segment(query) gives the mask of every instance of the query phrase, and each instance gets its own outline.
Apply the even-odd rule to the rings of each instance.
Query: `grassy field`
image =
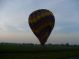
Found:
[[[79,46],[77,45],[45,45],[45,46],[30,44],[22,44],[8,43],[1,43],[0,46],[0,59],[66,59],[72,57],[78,57],[79,55]]]

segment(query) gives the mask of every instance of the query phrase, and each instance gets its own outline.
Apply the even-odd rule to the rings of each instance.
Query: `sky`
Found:
[[[49,44],[47,43],[58,44],[67,44],[65,43],[74,44],[79,44],[79,6],[78,8],[79,4],[79,0],[0,0],[0,42],[10,42],[14,43],[12,42],[19,43],[30,43],[39,44],[39,40],[37,38],[33,33],[30,28],[28,22],[28,18],[30,14],[31,13],[36,10],[41,9],[47,9],[49,10],[54,14],[55,18],[55,26],[50,36],[49,37],[47,42],[45,43]]]

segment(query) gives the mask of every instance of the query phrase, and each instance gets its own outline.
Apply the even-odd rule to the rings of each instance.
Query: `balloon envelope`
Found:
[[[42,45],[44,45],[48,38],[50,34],[54,27],[55,21],[55,19],[53,13],[48,10],[44,9],[41,9],[37,10],[31,13],[29,17],[29,18],[28,22],[29,20],[29,25],[33,32],[39,40]]]

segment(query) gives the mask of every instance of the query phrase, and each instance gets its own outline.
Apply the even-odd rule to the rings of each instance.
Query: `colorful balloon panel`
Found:
[[[50,34],[54,27],[55,21],[55,19],[53,13],[48,10],[44,9],[40,9],[38,10],[37,10],[31,13],[29,17],[29,25],[33,32],[39,40],[42,45],[44,45],[48,38]]]

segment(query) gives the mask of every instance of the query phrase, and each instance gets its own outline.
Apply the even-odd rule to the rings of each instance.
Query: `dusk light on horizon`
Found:
[[[37,40],[37,38],[33,33],[30,28],[29,24],[28,23],[28,18],[30,14],[31,13],[36,10],[41,9],[47,9],[49,10],[54,14],[55,18],[55,24],[54,28],[47,41],[46,44],[50,43],[55,44],[67,44],[65,43],[74,44],[79,44],[79,6],[78,8],[79,4],[79,1],[77,0],[0,0],[0,43],[3,42],[18,43],[32,43],[37,44],[41,43]]]

